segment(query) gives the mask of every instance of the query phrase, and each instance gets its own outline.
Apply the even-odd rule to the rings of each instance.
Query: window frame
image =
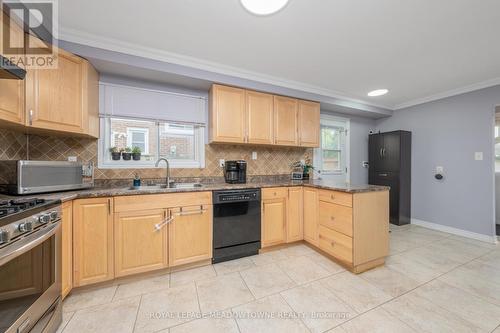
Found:
[[[132,135],[135,131],[135,133],[140,133],[144,135],[144,145],[145,149],[141,153],[146,154],[144,155],[149,155],[149,129],[134,127],[128,127],[126,128],[127,134],[127,147],[134,148],[134,146],[132,142]]]
[[[111,128],[111,119],[117,119],[137,121],[143,121],[154,122],[156,125],[156,138],[157,142],[155,156],[160,157],[160,125],[169,121],[149,119],[118,116],[100,116],[100,137],[98,141],[98,169],[147,169],[156,168],[155,161],[125,161],[121,159],[118,161],[111,160],[109,156],[109,148],[112,147],[111,143],[112,139],[110,134]],[[205,141],[206,143],[205,126],[202,124],[186,124],[194,127],[194,160],[168,159],[171,168],[192,168],[201,169],[205,168]],[[149,131],[149,129],[139,128],[140,131]],[[180,122],[172,121],[173,124],[183,124]],[[146,138],[149,145],[149,134]],[[127,135],[128,129],[134,127],[127,127]],[[184,133],[175,133],[181,135]],[[127,144],[129,143],[127,136]]]

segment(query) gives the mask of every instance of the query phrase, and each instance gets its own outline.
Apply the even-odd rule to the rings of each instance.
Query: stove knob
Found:
[[[4,230],[0,230],[0,244],[2,244],[6,243],[9,239],[9,235],[8,231]]]
[[[58,213],[57,211],[54,211],[50,212],[50,217],[51,221],[55,221],[58,217]]]
[[[51,218],[50,214],[43,214],[39,216],[38,220],[40,224],[44,224],[49,223]]]
[[[31,222],[26,222],[18,225],[18,230],[21,232],[27,232],[31,231],[33,227],[33,223]]]

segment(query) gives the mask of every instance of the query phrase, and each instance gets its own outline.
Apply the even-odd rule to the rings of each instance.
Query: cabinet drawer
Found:
[[[353,259],[353,240],[352,238],[320,225],[319,228],[319,248],[331,255],[343,261],[347,262],[352,263]]]
[[[348,193],[341,192],[335,191],[334,191],[323,190],[319,191],[319,200],[324,201],[336,204],[345,206],[352,207],[352,194]]]
[[[262,189],[262,200],[271,199],[286,198],[288,195],[288,188],[286,187],[278,187],[274,188],[266,188]]]
[[[162,209],[186,206],[205,205],[212,205],[212,192],[187,192],[185,193],[153,194],[145,195],[123,196],[115,197],[114,202],[115,212],[122,212],[137,211],[155,209]]]
[[[327,227],[351,237],[352,237],[353,233],[352,212],[352,208],[344,206],[322,201],[321,200],[319,204],[320,216],[320,224],[325,227]]]

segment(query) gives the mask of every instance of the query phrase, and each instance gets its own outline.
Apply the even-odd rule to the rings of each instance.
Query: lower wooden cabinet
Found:
[[[114,219],[114,251],[115,257],[114,262],[115,276],[119,277],[168,267],[168,258],[167,254],[168,244],[168,222],[169,217],[166,210],[159,209],[134,212],[128,212],[116,213]]]
[[[319,208],[318,192],[316,189],[312,188],[305,187],[303,190],[303,230],[304,240],[312,244],[313,245],[318,246],[318,230]]]
[[[114,278],[113,229],[113,198],[108,198],[81,199],[73,201],[73,261],[74,259],[73,282],[75,287],[82,286],[99,282],[110,280]]]
[[[290,187],[288,190],[288,201],[287,208],[288,210],[286,227],[287,233],[286,242],[288,243],[303,240],[304,235],[303,234],[303,191],[302,187]]]
[[[287,210],[287,192],[283,188],[277,189],[270,188],[262,190],[262,207],[261,238],[262,248],[281,244],[286,242],[286,232]]]
[[[169,213],[172,218],[172,222],[168,225],[169,241],[169,266],[177,266],[212,258],[212,205],[197,205],[170,209]]]
[[[63,299],[68,295],[71,290],[73,286],[73,220],[72,201],[62,203],[62,217],[61,221],[62,227],[62,273],[61,277],[62,287],[62,297]]]

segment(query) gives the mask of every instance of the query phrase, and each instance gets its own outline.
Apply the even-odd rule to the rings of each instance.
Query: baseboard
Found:
[[[456,235],[463,237],[485,242],[495,244],[499,243],[499,239],[495,236],[490,236],[472,232],[465,230],[447,226],[446,226],[413,218],[411,220],[412,224],[435,230],[444,232]]]

